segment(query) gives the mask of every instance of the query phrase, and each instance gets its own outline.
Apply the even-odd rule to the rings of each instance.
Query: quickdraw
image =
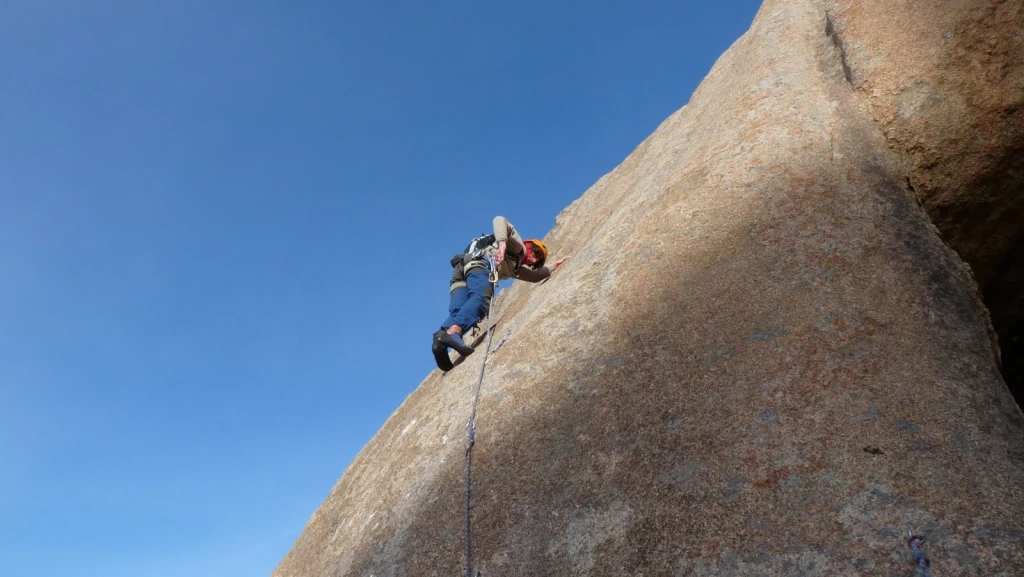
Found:
[[[912,556],[915,563],[919,568],[919,577],[932,577],[930,570],[930,561],[927,555],[922,549],[925,543],[926,539],[923,535],[915,535],[912,530],[908,526],[907,535],[908,533],[907,544],[912,552]]]

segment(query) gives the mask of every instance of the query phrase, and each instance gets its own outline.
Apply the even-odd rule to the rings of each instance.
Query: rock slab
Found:
[[[990,29],[997,43],[1012,39],[1020,2],[766,0],[749,31],[722,56],[686,106],[671,116],[621,164],[560,214],[546,240],[554,253],[574,257],[543,286],[515,286],[496,299],[497,333],[509,339],[489,360],[478,412],[472,503],[474,568],[486,576],[591,575],[910,575],[915,573],[903,535],[908,526],[928,535],[935,575],[1024,575],[1024,418],[1000,375],[999,346],[970,261],[981,257],[957,255],[931,220],[956,181],[969,205],[980,181],[1004,191],[999,171],[1021,145],[1019,126],[992,127],[990,147],[978,149],[942,102],[983,119],[1013,97],[1015,77],[993,78],[993,85],[1007,88],[990,102],[965,97],[958,79],[942,79],[939,102],[897,87],[913,55],[943,54],[935,42],[955,41],[988,6],[1008,10],[1010,26]],[[483,354],[478,353],[446,375],[431,373],[345,471],[273,577],[463,575],[463,491],[466,421]],[[962,143],[964,156],[983,150],[960,171],[927,167],[943,138]],[[909,12],[921,18],[891,31],[877,27]],[[992,240],[1004,253],[1014,242]],[[983,222],[1002,223],[994,209]]]

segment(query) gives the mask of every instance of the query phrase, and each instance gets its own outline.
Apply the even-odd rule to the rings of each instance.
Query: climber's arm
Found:
[[[539,282],[550,277],[551,274],[569,258],[563,257],[552,264],[550,268],[546,266],[539,269],[532,269],[528,267],[524,267],[520,268],[517,280],[522,280],[533,283]]]
[[[514,254],[522,254],[524,249],[522,239],[511,223],[504,216],[496,216],[493,220],[493,230],[497,244],[496,265],[500,267],[503,262],[507,250],[511,249]]]

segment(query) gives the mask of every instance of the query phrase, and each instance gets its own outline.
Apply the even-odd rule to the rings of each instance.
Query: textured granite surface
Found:
[[[821,0],[767,0],[748,33],[723,55],[685,107],[671,116],[619,166],[563,211],[546,240],[553,253],[573,258],[542,286],[514,286],[496,299],[497,334],[509,337],[489,362],[478,414],[474,460],[473,541],[475,565],[485,577],[587,575],[906,575],[915,575],[902,535],[908,526],[927,534],[935,575],[1024,575],[1024,418],[999,374],[995,336],[971,268],[946,244],[927,216],[922,162],[907,138],[921,138],[924,148],[961,127],[942,106],[922,105],[908,116],[898,111],[917,102],[880,77],[907,75],[880,60],[925,58],[946,33],[969,29],[970,9],[932,20],[927,6],[983,7],[1008,2],[864,1],[856,9]],[[465,427],[482,350],[447,374],[431,373],[351,464],[273,576],[462,576]],[[918,19],[878,31],[913,8]],[[988,106],[966,99],[955,104],[967,108]],[[986,177],[982,168],[959,187]]]

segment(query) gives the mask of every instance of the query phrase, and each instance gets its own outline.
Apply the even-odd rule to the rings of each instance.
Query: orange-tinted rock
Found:
[[[509,339],[489,360],[479,407],[473,474],[473,545],[475,568],[489,576],[588,575],[909,575],[914,571],[903,536],[908,526],[927,534],[936,575],[1024,575],[1024,420],[998,373],[996,341],[971,270],[943,241],[907,187],[907,157],[877,118],[877,108],[846,79],[855,73],[821,1],[768,0],[749,31],[720,59],[688,104],[559,216],[546,240],[553,253],[574,257],[543,286],[516,286],[496,299],[497,333]],[[463,491],[466,421],[483,354],[481,350],[448,374],[432,373],[355,459],[276,571],[274,577],[463,575]],[[846,12],[845,30],[852,30],[858,16]]]
[[[1024,308],[1024,72],[1024,2],[1017,0],[975,0],[950,2],[859,0],[828,3],[834,37],[845,53],[850,80],[867,103],[893,148],[901,154],[908,169],[908,181],[945,239],[972,268],[984,294],[1002,343],[1006,361],[1012,365],[1007,378],[1024,385]]]

